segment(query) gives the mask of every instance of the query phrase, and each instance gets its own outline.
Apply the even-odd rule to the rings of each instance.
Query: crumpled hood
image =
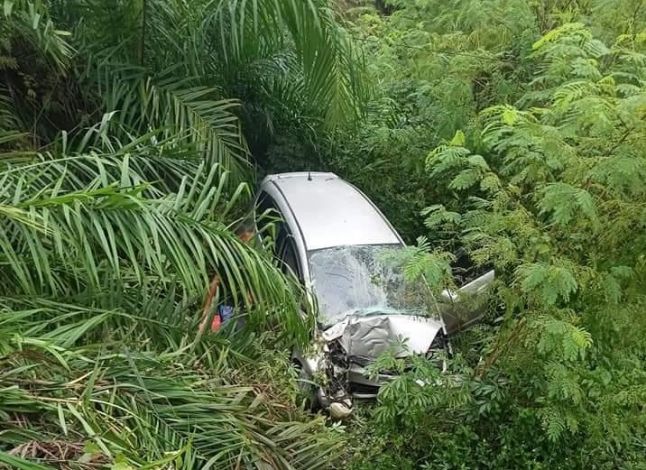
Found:
[[[397,357],[403,357],[409,355],[426,353],[435,337],[442,328],[442,323],[438,320],[426,317],[406,315],[376,315],[364,317],[351,316],[325,330],[322,335],[327,342],[337,339],[348,356],[374,359],[390,348],[403,343],[405,347],[400,347],[396,352]]]

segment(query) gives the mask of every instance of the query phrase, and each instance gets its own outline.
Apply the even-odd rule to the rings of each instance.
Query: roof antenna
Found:
[[[310,181],[312,181],[311,172],[312,171],[308,170],[308,176],[307,180]]]

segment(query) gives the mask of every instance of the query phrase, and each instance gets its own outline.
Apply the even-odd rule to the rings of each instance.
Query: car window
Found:
[[[282,262],[281,268],[286,274],[291,272],[294,275],[300,280],[302,280],[302,272],[301,270],[295,243],[292,236],[284,230],[285,234],[279,242],[278,255]]]
[[[262,191],[259,196],[256,208],[256,225],[257,233],[263,241],[269,240],[271,245],[275,240],[276,242],[279,233],[284,225],[280,211],[274,199],[264,191]]]
[[[298,258],[296,247],[293,237],[284,221],[276,203],[270,195],[263,191],[258,197],[256,223],[258,232],[263,242],[268,242],[268,244],[275,244],[275,252],[277,256],[281,261],[281,269],[285,273],[291,272],[300,280],[302,280],[302,272]]]

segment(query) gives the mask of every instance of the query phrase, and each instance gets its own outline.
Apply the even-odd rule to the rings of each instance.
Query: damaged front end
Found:
[[[337,342],[327,343],[319,333],[312,348],[307,354],[301,355],[295,354],[295,360],[302,369],[302,381],[314,385],[315,389],[311,390],[306,386],[305,394],[311,396],[313,406],[327,410],[333,419],[344,419],[352,413],[352,397],[348,385],[348,377],[349,363],[346,356],[339,348]]]
[[[446,354],[434,354],[434,348],[445,350],[448,344],[442,322],[435,319],[419,316],[389,314],[387,315],[351,316],[321,332],[317,341],[316,353],[301,360],[311,377],[318,378],[317,400],[324,409],[328,409],[333,418],[344,418],[352,413],[352,398],[367,399],[376,397],[379,387],[396,376],[394,372],[382,371],[375,375],[368,372],[368,367],[380,356],[388,352],[400,359],[414,354],[442,357]]]
[[[490,272],[455,291],[445,291],[439,296],[434,296],[422,279],[408,280],[404,274],[403,263],[408,253],[403,245],[355,245],[317,250],[309,254],[311,285],[317,304],[320,328],[311,353],[297,359],[307,376],[317,383],[317,402],[334,417],[345,417],[351,413],[352,398],[374,398],[381,386],[397,376],[397,372],[385,370],[374,371],[376,359],[387,353],[400,359],[415,355],[426,356],[442,370],[446,369],[445,358],[451,354],[447,335],[469,325],[482,314],[483,293],[492,284],[494,273]]]

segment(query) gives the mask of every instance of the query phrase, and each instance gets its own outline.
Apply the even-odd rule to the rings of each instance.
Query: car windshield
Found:
[[[426,292],[419,283],[406,281],[403,274],[403,267],[405,248],[399,245],[360,245],[356,246],[337,247],[313,251],[309,255],[311,277],[319,308],[319,320],[325,325],[332,325],[341,321],[350,315],[364,316],[378,314],[423,314],[427,311],[426,304],[427,297]]]

